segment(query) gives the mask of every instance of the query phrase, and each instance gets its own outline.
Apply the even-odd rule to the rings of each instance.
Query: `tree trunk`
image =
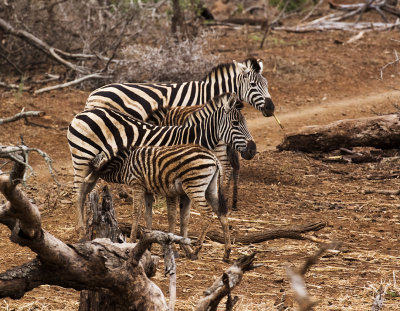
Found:
[[[102,201],[99,205],[99,197],[96,190],[92,191],[89,196],[89,207],[87,210],[86,233],[86,240],[91,241],[97,238],[108,238],[115,243],[121,243],[124,241],[124,237],[118,226],[113,205],[111,193],[106,185],[102,192]],[[105,290],[97,291],[82,290],[80,296],[80,300],[79,311],[117,311],[117,305],[112,302],[112,297]]]
[[[347,148],[359,146],[372,147],[383,149],[399,148],[400,144],[400,124],[399,115],[395,114],[381,116],[356,119],[341,120],[324,126],[308,126],[301,129],[295,133],[291,133],[286,135],[282,143],[277,146],[279,151],[287,150],[309,152],[321,151],[326,152],[342,148]]]

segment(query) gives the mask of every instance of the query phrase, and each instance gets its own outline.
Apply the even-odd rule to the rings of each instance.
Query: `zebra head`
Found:
[[[219,126],[219,130],[221,139],[225,144],[229,145],[239,152],[240,152],[243,159],[250,160],[256,155],[256,145],[247,127],[246,121],[240,110],[243,108],[243,103],[239,101],[236,94],[232,93],[233,94],[226,94],[219,98],[223,101],[223,119]]]
[[[264,117],[269,117],[273,115],[274,111],[274,105],[271,99],[271,97],[268,91],[268,81],[262,76],[263,64],[261,60],[257,60],[252,58],[246,60],[242,63],[233,61],[237,74],[237,79],[239,100],[247,102],[263,113]]]

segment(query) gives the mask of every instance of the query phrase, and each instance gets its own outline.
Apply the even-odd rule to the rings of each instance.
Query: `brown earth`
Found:
[[[261,33],[250,27],[246,31],[220,27],[217,31],[219,40],[217,45],[210,43],[210,51],[219,56],[222,61],[241,60],[250,55],[262,58],[265,64],[264,72],[269,82],[269,88],[276,106],[276,112],[285,127],[283,132],[271,117],[266,119],[250,107],[246,107],[245,114],[260,152],[253,160],[241,163],[238,211],[230,214],[233,234],[244,234],[282,226],[324,221],[328,226],[318,232],[307,235],[326,241],[344,241],[340,252],[328,252],[307,274],[305,279],[310,295],[318,302],[316,310],[370,310],[376,291],[381,285],[388,289],[383,310],[400,310],[400,288],[395,282],[400,276],[400,251],[397,244],[400,237],[400,196],[379,194],[362,194],[365,189],[399,190],[400,158],[396,156],[383,158],[380,162],[360,164],[325,162],[314,156],[290,152],[277,152],[275,148],[285,134],[307,125],[328,123],[337,120],[395,112],[400,102],[400,75],[397,67],[389,66],[380,80],[380,68],[394,59],[393,49],[400,50],[399,32],[366,32],[362,39],[350,44],[343,44],[355,33],[333,32],[307,34],[271,33],[263,49],[258,49]],[[62,187],[55,186],[42,159],[35,154],[30,157],[36,175],[29,179],[26,192],[41,208],[44,229],[66,242],[74,242],[78,238],[74,231],[75,209],[72,203],[72,187],[73,173],[66,138],[66,128],[75,114],[83,108],[88,92],[69,89],[36,96],[26,93],[2,91],[0,95],[0,117],[10,116],[22,109],[47,111],[44,118],[31,121],[52,127],[49,129],[26,125],[21,121],[1,126],[1,145],[19,144],[21,134],[26,144],[43,150],[53,158]],[[291,311],[297,306],[285,273],[285,266],[298,266],[318,248],[318,244],[309,240],[280,239],[252,245],[234,245],[231,258],[257,251],[257,262],[265,265],[246,274],[242,282],[233,292],[240,298],[235,310],[277,310],[277,304],[285,297],[285,304]],[[222,262],[223,245],[208,240],[198,261],[177,258],[177,310],[191,310],[203,292],[228,265]],[[24,295],[22,300],[3,299],[0,303],[1,310],[77,310],[79,293],[73,290],[50,286],[42,286]],[[9,233],[6,227],[0,226],[0,263],[2,271],[21,264],[35,256],[28,249],[15,246],[8,239]],[[159,200],[156,206],[154,218],[155,228],[165,230],[167,226],[165,205]],[[130,222],[131,204],[115,196],[119,221]],[[154,280],[167,295],[168,281],[164,276],[162,264]],[[191,223],[195,224],[202,221],[194,212]],[[216,221],[212,228],[220,229]],[[153,252],[161,253],[156,246]]]

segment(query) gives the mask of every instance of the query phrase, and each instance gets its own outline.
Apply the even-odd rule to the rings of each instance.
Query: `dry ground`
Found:
[[[265,61],[265,71],[278,115],[286,128],[283,132],[272,119],[266,119],[247,106],[245,113],[260,152],[255,159],[242,163],[239,194],[239,211],[230,214],[232,229],[235,233],[244,234],[270,228],[319,221],[327,222],[327,227],[318,232],[308,235],[327,241],[338,240],[344,242],[340,253],[328,253],[305,275],[310,295],[319,302],[315,310],[370,310],[375,291],[382,284],[389,287],[383,310],[400,310],[400,286],[393,283],[400,278],[400,251],[397,244],[400,237],[400,201],[398,196],[378,194],[362,194],[362,190],[371,188],[397,190],[400,186],[399,176],[400,157],[385,158],[377,163],[355,164],[327,163],[309,155],[289,152],[276,152],[275,147],[282,139],[285,133],[310,124],[323,124],[340,119],[374,115],[397,111],[394,104],[400,104],[400,76],[398,67],[386,68],[383,81],[379,79],[381,66],[394,59],[393,49],[400,50],[399,38],[399,32],[367,32],[362,39],[351,44],[342,44],[354,34],[338,32],[307,34],[271,33],[263,49],[258,49],[261,34],[251,27],[245,32],[228,28],[219,28],[217,49],[211,42],[209,49],[224,61],[240,60],[251,54]],[[38,147],[50,154],[54,161],[62,187],[57,187],[52,180],[41,158],[35,155],[31,159],[37,175],[29,179],[26,191],[42,209],[43,227],[64,242],[76,242],[74,229],[75,213],[71,194],[73,174],[66,138],[66,128],[75,113],[81,110],[89,92],[70,89],[34,96],[30,94],[4,91],[0,94],[0,117],[9,116],[21,110],[45,110],[48,116],[35,122],[48,125],[51,129],[24,125],[22,121],[0,126],[0,141],[2,145],[18,144],[21,133],[27,145]],[[276,304],[285,296],[285,303],[292,311],[296,305],[284,271],[285,266],[298,266],[318,248],[318,244],[307,240],[302,241],[283,239],[251,245],[233,245],[232,259],[257,250],[257,262],[265,265],[245,275],[244,280],[234,292],[240,299],[235,310],[277,310]],[[202,293],[228,265],[221,261],[224,246],[208,240],[199,260],[193,261],[182,258],[177,260],[178,310],[190,310]],[[50,286],[43,286],[27,294],[19,302],[8,299],[0,300],[0,310],[78,310],[78,291]],[[2,271],[31,259],[34,255],[28,249],[15,246],[8,239],[9,233],[5,226],[0,226],[0,265]],[[116,197],[117,213],[120,221],[130,221],[131,204]],[[166,229],[166,212],[162,202],[158,202],[154,218],[155,228]],[[154,281],[167,293],[168,284],[161,267]],[[194,214],[191,223],[202,221]],[[216,222],[213,228],[220,229]]]

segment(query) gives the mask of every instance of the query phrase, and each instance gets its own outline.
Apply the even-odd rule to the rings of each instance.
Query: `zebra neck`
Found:
[[[213,115],[206,119],[200,120],[198,123],[192,124],[188,127],[183,127],[183,136],[184,136],[182,141],[185,143],[197,144],[202,146],[210,150],[214,150],[220,140],[219,133],[219,129],[218,122],[215,122],[215,116]]]
[[[210,72],[204,80],[202,86],[203,90],[204,98],[207,98],[206,102],[207,101],[218,95],[226,93],[231,93],[233,92],[238,93],[238,88],[237,73],[232,65],[227,65],[215,68],[214,70]]]

